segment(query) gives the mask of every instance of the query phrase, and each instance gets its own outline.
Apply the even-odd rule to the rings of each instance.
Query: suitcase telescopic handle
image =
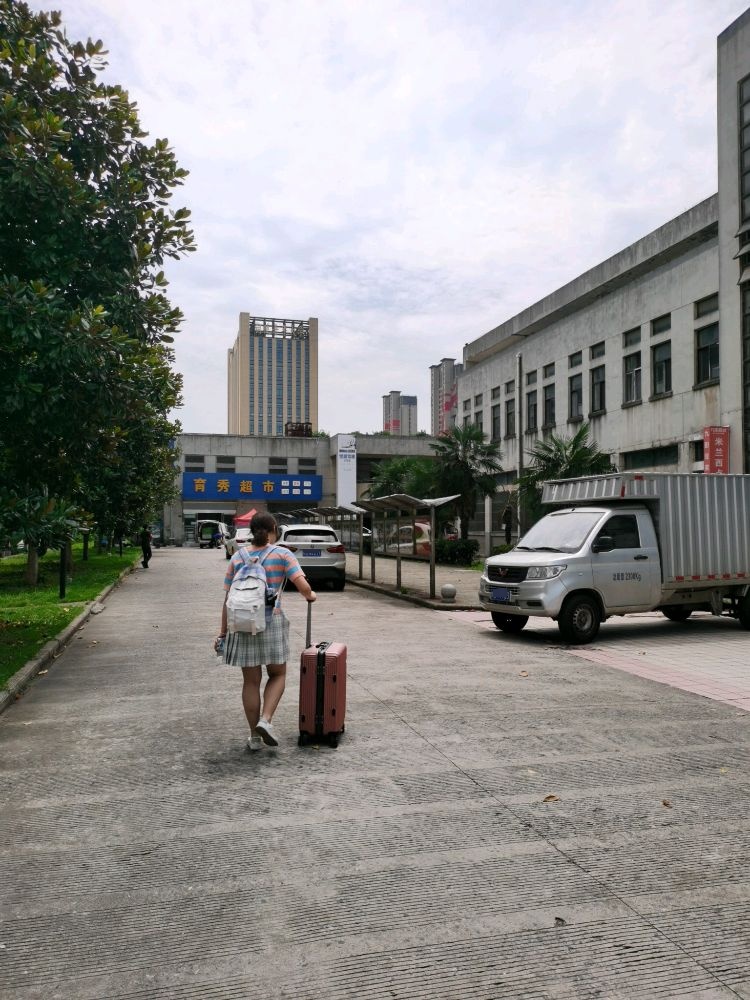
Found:
[[[309,648],[311,645],[311,622],[312,606],[312,602],[308,601],[307,604],[307,614],[306,633],[306,637],[305,648]]]

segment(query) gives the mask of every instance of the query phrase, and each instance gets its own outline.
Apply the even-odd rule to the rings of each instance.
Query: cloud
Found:
[[[191,175],[174,200],[191,208],[200,251],[170,269],[171,296],[186,314],[175,357],[185,377],[184,426],[191,431],[226,432],[226,350],[234,342],[239,312],[320,319],[320,420],[328,431],[381,428],[381,396],[393,388],[419,396],[420,426],[429,429],[429,366],[445,356],[460,357],[463,345],[716,190],[715,36],[745,9],[735,0],[613,0],[558,3],[438,0],[353,4],[347,0],[245,0],[232,4],[98,0],[61,0],[70,36],[101,36],[110,51],[109,77],[125,85],[139,105],[141,120],[152,136],[167,136]]]

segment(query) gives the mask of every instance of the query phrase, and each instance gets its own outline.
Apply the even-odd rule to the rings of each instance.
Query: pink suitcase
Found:
[[[319,743],[325,741],[332,747],[337,747],[339,738],[345,728],[347,646],[339,642],[322,642],[316,645],[311,644],[311,606],[308,602],[306,647],[301,656],[299,718],[299,734],[298,745],[302,746],[309,742]]]

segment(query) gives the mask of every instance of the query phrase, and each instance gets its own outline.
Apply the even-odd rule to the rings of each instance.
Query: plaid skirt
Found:
[[[265,630],[255,635],[242,632],[228,632],[224,652],[224,663],[232,666],[245,667],[273,664],[285,664],[289,656],[289,622],[282,610],[278,609],[267,620]]]

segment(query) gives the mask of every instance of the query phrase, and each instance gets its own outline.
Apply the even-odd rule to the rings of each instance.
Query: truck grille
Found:
[[[509,583],[517,583],[525,580],[527,574],[528,568],[515,566],[507,567],[492,565],[488,567],[488,579],[493,582],[506,584]]]

